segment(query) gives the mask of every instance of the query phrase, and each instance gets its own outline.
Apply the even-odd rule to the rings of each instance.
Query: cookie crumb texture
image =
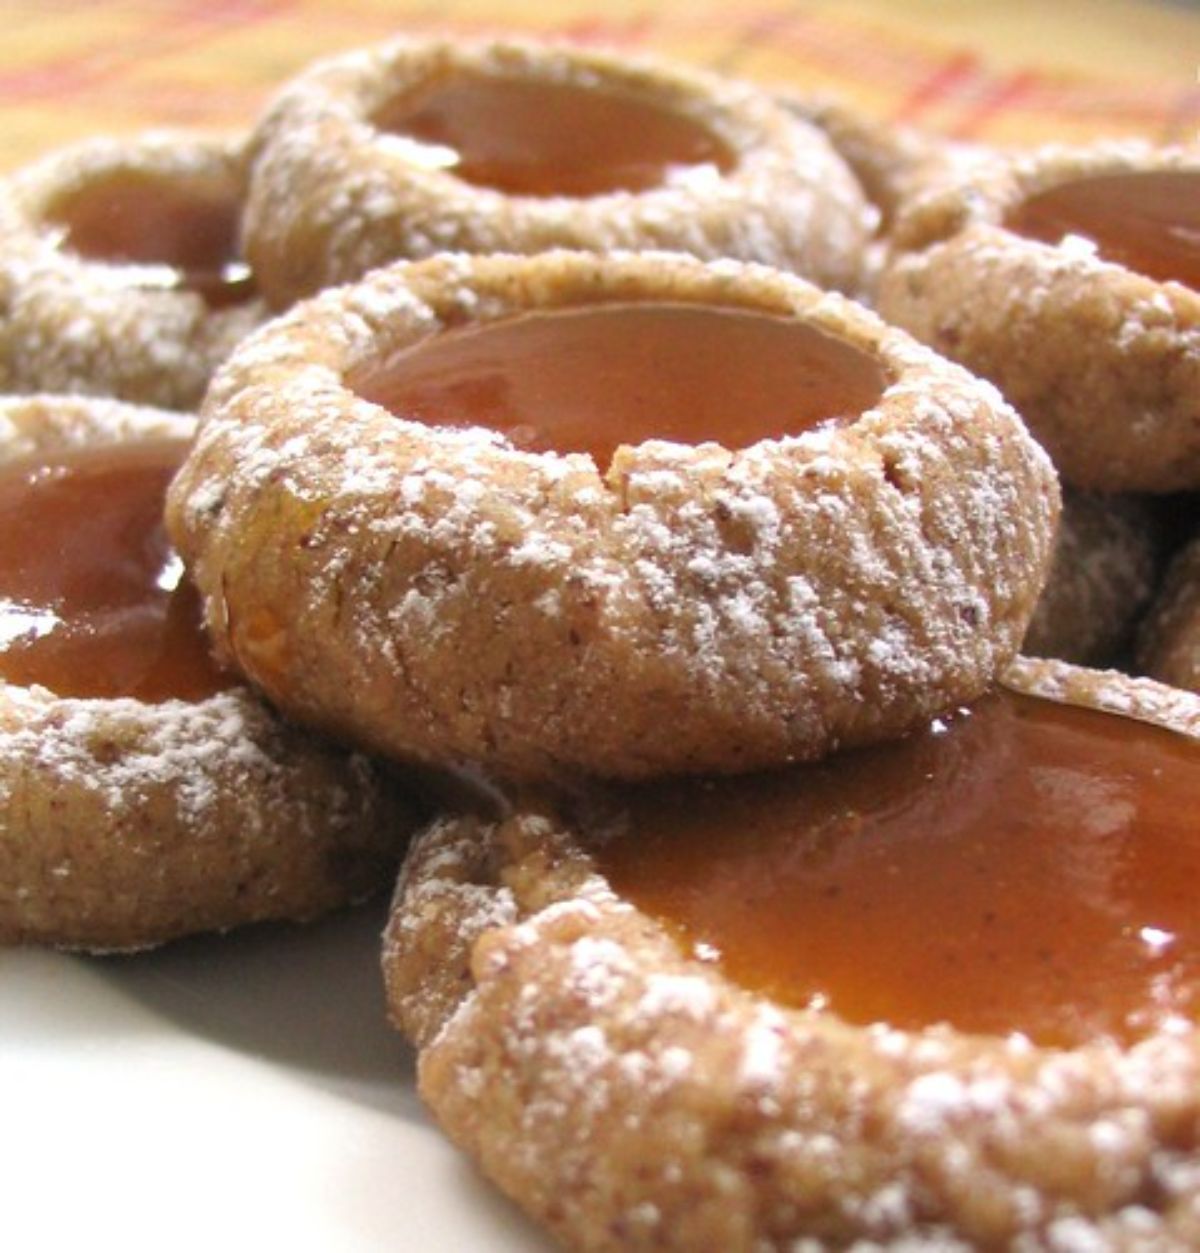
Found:
[[[475,759],[510,774],[537,778],[562,769],[635,777],[676,770],[741,770],[893,735],[927,714],[979,693],[1016,651],[1042,582],[1059,505],[1050,464],[997,393],[847,301],[773,270],[660,255],[550,253],[538,258],[445,258],[392,267],[301,306],[244,344],[208,394],[200,439],[169,496],[168,525],[206,600],[209,626],[221,654],[293,715],[399,757]],[[484,429],[444,430],[405,420],[353,395],[345,379],[437,330],[529,310],[653,298],[797,316],[877,357],[889,382],[879,403],[853,422],[736,450],[653,441],[619,449],[605,474],[588,455],[529,454]]]
[[[942,1027],[916,1031],[848,1026],[829,1014],[781,1009],[728,983],[709,964],[687,957],[659,926],[614,895],[551,809],[534,806],[493,827],[442,821],[417,840],[399,886],[383,957],[393,1016],[420,1049],[420,1091],[445,1129],[499,1185],[573,1249],[668,1249],[720,1253],[846,1249],[1186,1249],[1200,1241],[1197,1169],[1200,1162],[1200,1045],[1194,1025],[1163,1032],[1125,1049],[1103,1042],[1069,1050],[1036,1047],[1022,1038],[971,1036]],[[1200,732],[1200,702],[1186,693],[1053,663],[1021,662],[1008,679],[1021,691],[1039,691]]]

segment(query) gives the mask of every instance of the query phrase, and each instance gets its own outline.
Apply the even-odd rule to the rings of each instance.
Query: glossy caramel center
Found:
[[[1029,238],[1056,245],[1069,235],[1084,237],[1094,245],[1100,257],[1159,281],[1173,280],[1200,291],[1200,171],[1148,171],[1082,178],[1056,185],[1021,202],[1006,219],[1007,227]]]
[[[219,179],[174,180],[164,177],[126,171],[93,180],[51,206],[45,218],[62,232],[62,246],[84,259],[139,267],[129,280],[132,286],[179,288],[196,292],[212,307],[224,307],[245,301],[255,293],[250,271],[239,254],[238,202],[235,189]]]
[[[617,446],[659,439],[691,444],[712,440],[734,449],[856,417],[879,400],[885,384],[882,368],[873,356],[798,319],[714,306],[649,303],[600,305],[531,313],[431,336],[349,382],[359,394],[401,416],[435,426],[492,428],[528,451],[588,452],[605,468]]]
[[[944,1022],[966,1032],[1026,1035],[1040,1044],[1074,1046],[1102,1036],[1129,1042],[1153,1031],[1170,1015],[1195,1019],[1200,978],[1200,746],[1193,740],[1126,719],[999,692],[897,744],[846,753],[820,764],[738,779],[677,781],[635,788],[584,824],[618,833],[595,842],[600,867],[620,893],[669,925],[688,943],[707,946],[733,980],[791,1006],[827,1008],[851,1022],[917,1029]]]
[[[411,158],[426,168],[447,170],[469,183],[513,195],[585,197],[620,191],[639,192],[685,176],[709,176],[730,169],[734,163],[732,151],[705,126],[674,110],[611,88],[462,73],[436,80],[399,96],[374,116],[378,128],[419,142]]]
[[[23,459],[0,467],[0,679],[20,685],[40,684],[59,696],[89,698],[131,697],[154,704],[170,698],[198,700],[231,685],[233,679],[214,668],[201,628],[198,599],[169,546],[162,519],[165,490],[187,447],[179,441],[155,440]]]

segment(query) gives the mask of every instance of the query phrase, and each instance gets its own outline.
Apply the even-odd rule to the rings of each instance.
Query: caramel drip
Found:
[[[86,698],[130,697],[154,704],[169,699],[198,700],[232,685],[232,678],[215,669],[201,628],[199,599],[169,546],[162,520],[165,490],[187,447],[178,440],[155,440],[27,458],[0,466],[0,679],[19,686],[41,685],[59,696]]]
[[[413,159],[429,168],[448,170],[468,183],[513,195],[586,197],[620,191],[637,192],[651,189],[688,170],[729,171],[735,162],[731,150],[702,124],[668,107],[604,87],[461,73],[432,81],[396,98],[374,116],[378,128],[416,140],[426,151],[413,153]]]
[[[1136,721],[1007,693],[996,693],[896,744],[845,753],[823,763],[738,779],[674,781],[632,789],[586,820],[590,829],[618,832],[595,843],[599,866],[619,893],[669,925],[687,944],[709,946],[732,980],[790,1006],[827,1008],[854,1024],[886,1023],[907,1030],[946,1022],[965,1032],[1025,1035],[1044,1045],[1075,1046],[1102,1036],[1128,1042],[1152,1032],[1171,1014],[1195,1019],[1200,975],[1200,913],[1194,901],[1200,877],[1200,746],[1190,739]]]
[[[492,428],[526,451],[587,452],[604,468],[618,446],[659,439],[691,444],[712,440],[733,449],[855,418],[878,401],[886,381],[879,361],[865,352],[798,319],[722,307],[647,302],[600,305],[537,312],[444,332],[420,342],[350,381],[357,393],[401,416],[433,426]]]
[[[50,207],[45,218],[62,230],[62,246],[84,259],[141,267],[130,286],[178,288],[198,293],[211,308],[224,308],[249,300],[256,292],[251,274],[240,256],[238,206],[233,190],[218,180],[177,181],[160,176],[126,171],[95,179]]]
[[[1004,222],[1015,233],[1056,245],[1069,235],[1080,236],[1094,244],[1100,257],[1159,281],[1175,281],[1200,291],[1200,171],[1161,170],[1088,177],[1061,183],[1022,201]]]

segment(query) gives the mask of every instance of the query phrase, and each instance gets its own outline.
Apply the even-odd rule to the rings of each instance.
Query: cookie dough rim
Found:
[[[711,259],[734,256],[797,270],[828,286],[853,290],[874,217],[852,172],[823,133],[748,85],[656,60],[560,43],[514,39],[454,41],[413,37],[320,62],[283,89],[251,137],[251,182],[246,221],[247,253],[271,301],[278,309],[325,286],[354,279],[379,264],[447,251],[536,253],[549,249],[676,248]],[[378,131],[370,116],[407,86],[454,69],[591,86],[600,82],[671,108],[705,126],[733,151],[737,163],[711,186],[668,185],[640,192],[613,192],[589,197],[512,195],[464,182],[448,171],[415,169],[404,156],[405,140]],[[320,237],[328,256],[300,259]],[[753,238],[737,228],[738,216],[753,218]]]
[[[1053,377],[1064,381],[1079,373],[1080,345],[1096,345],[1086,358],[1089,389],[1077,414],[1068,395],[1065,417],[1052,412],[1053,402],[1026,401],[1015,385],[986,370],[1012,396],[1038,438],[1045,441],[1066,482],[1081,488],[1110,492],[1168,492],[1200,484],[1200,437],[1190,432],[1200,428],[1193,404],[1189,415],[1186,395],[1175,398],[1183,414],[1147,413],[1140,397],[1125,403],[1120,375],[1128,360],[1107,329],[1098,333],[1090,302],[1103,301],[1149,346],[1135,376],[1142,391],[1154,391],[1155,380],[1183,354],[1200,357],[1200,293],[1178,282],[1157,280],[1089,251],[1026,238],[1002,224],[1006,212],[1027,197],[1076,178],[1157,170],[1200,169],[1200,154],[1188,148],[1157,148],[1139,141],[1116,141],[1081,147],[1048,145],[1025,154],[996,151],[957,167],[954,162],[930,163],[900,206],[880,284],[878,304],[883,315],[901,326],[933,326],[947,313],[958,323],[987,323],[991,313],[942,304],[943,289],[988,279],[1023,287],[1036,280],[1040,296],[1009,307],[995,333],[997,344],[1021,358],[1035,342],[1041,351],[1058,342],[1064,357],[1051,354]],[[1152,430],[1139,436],[1145,448],[1130,466],[1124,464],[1131,417]],[[927,275],[926,290],[916,295],[909,287],[910,275]],[[1107,405],[1094,403],[1092,393],[1103,394]]]
[[[971,631],[972,645],[938,654],[945,640],[927,646],[938,683],[951,689],[904,715],[891,708],[891,734],[926,712],[925,705],[975,696],[1016,652],[1050,546],[1040,529],[1057,510],[1057,492],[1048,463],[998,393],[851,302],[768,267],[703,262],[678,254],[589,254],[557,251],[535,257],[452,255],[380,269],[357,284],[323,294],[277,320],[232,356],[209,390],[199,440],[168,498],[168,525],[207,603],[209,628],[219,652],[293,714],[362,738],[376,750],[424,760],[464,758],[530,777],[564,768],[637,777],[662,770],[737,769],[826,752],[831,742],[858,742],[890,733],[856,722],[860,701],[839,717],[819,715],[817,693],[807,693],[818,729],[804,728],[790,699],[761,717],[773,746],[732,763],[712,757],[684,758],[664,727],[648,760],[628,761],[620,750],[594,759],[562,742],[562,727],[515,729],[504,722],[503,693],[472,692],[471,699],[491,721],[484,733],[423,745],[396,741],[376,725],[364,732],[361,711],[318,709],[296,695],[295,670],[283,680],[253,654],[245,623],[253,609],[239,585],[261,594],[270,565],[304,562],[325,522],[313,521],[285,554],[282,539],[257,533],[259,520],[310,500],[356,534],[385,518],[415,516],[413,475],[475,476],[483,499],[499,500],[486,525],[503,533],[501,560],[534,544],[547,517],[556,540],[573,548],[564,570],[599,552],[620,592],[638,555],[621,530],[663,474],[690,475],[714,466],[731,475],[745,467],[772,508],[786,512],[792,475],[814,501],[823,489],[895,503],[886,492],[909,492],[942,515],[975,507],[981,471],[950,477],[936,503],[927,498],[935,489],[904,463],[907,437],[929,441],[942,456],[958,439],[1013,491],[1004,520],[1036,535],[1018,557],[998,547],[988,576],[974,569],[975,555],[959,553],[954,575],[970,573],[973,595],[990,597],[988,605],[962,610],[957,589],[939,583],[920,629],[922,640],[963,630],[962,616],[978,615],[993,634]],[[730,452],[715,444],[682,445],[653,440],[619,449],[605,475],[586,454],[535,454],[514,450],[496,432],[448,431],[404,420],[350,392],[347,375],[437,331],[537,309],[648,299],[716,305],[794,316],[850,342],[880,361],[888,380],[878,404],[832,432],[815,431]],[[716,698],[683,672],[696,659],[684,657],[670,670],[695,698],[745,707],[737,682],[723,679]],[[596,500],[585,535],[571,533],[562,484],[576,484]],[[429,564],[456,560],[453,540],[412,538]],[[798,565],[790,574],[839,593],[844,579]],[[930,546],[924,514],[901,522],[915,551]],[[347,483],[359,516],[350,522],[329,501]],[[575,691],[600,664],[590,652],[585,666],[570,658]],[[299,646],[315,650],[306,668],[326,665],[325,649],[315,636]],[[514,479],[532,502],[526,517],[514,506]],[[439,699],[431,686],[401,723]],[[354,584],[338,583],[342,604],[356,601]],[[241,534],[255,535],[245,562],[237,551]],[[327,459],[336,467],[359,466],[348,478],[328,473]],[[994,577],[1000,569],[1016,584],[1000,593]],[[767,630],[755,644],[763,652],[773,646]],[[831,556],[827,551],[804,557],[815,566]],[[821,477],[831,462],[837,487]],[[848,550],[838,566],[858,567]],[[295,639],[305,629],[288,614]],[[898,565],[924,558],[906,551]],[[285,458],[271,467],[271,449]]]
[[[1103,1039],[1074,1049],[1038,1047],[1021,1036],[981,1036],[938,1025],[919,1030],[850,1026],[829,1012],[788,1009],[741,988],[683,948],[662,926],[616,895],[549,802],[537,798],[490,824],[478,818],[442,818],[417,837],[400,876],[384,940],[383,963],[392,1023],[417,1046],[419,1091],[436,1118],[491,1179],[573,1248],[788,1249],[804,1234],[814,1251],[866,1240],[901,1249],[924,1237],[966,1250],[978,1239],[1046,1238],[1056,1228],[1084,1239],[1146,1236],[1142,1188],[1170,1189],[1152,1174],[1188,1153],[1160,1145],[1146,1110],[1153,1103],[1159,1124],[1181,1126],[1200,1111],[1200,1024],[1124,1046]],[[1020,658],[999,681],[1015,691],[1134,718],[1200,741],[1200,696],[1153,682],[1057,662]],[[641,1162],[627,1140],[672,1117],[671,1089],[677,1085],[700,1111],[680,1134],[683,1154],[700,1152],[708,1178],[680,1183],[666,1162]],[[1003,1153],[1018,1154],[1021,1136],[1040,1138],[1048,1154],[1085,1153],[1095,1177],[1043,1203]],[[866,1112],[888,1148],[857,1175],[827,1174],[832,1126],[864,1114],[855,1083],[872,1097],[899,1093],[884,1113]],[[753,1192],[759,1181],[783,1175],[788,1155],[812,1146],[819,1184],[815,1195],[798,1190],[774,1207]],[[971,1171],[1002,1176],[1010,1191],[1007,1235],[997,1238],[986,1206],[973,1209]],[[685,1057],[715,1035],[725,1036],[719,1064],[692,1076]],[[543,1144],[516,1144],[523,1110]],[[1172,1214],[1188,1231],[1186,1180]],[[975,1157],[956,1186],[955,1154]],[[706,1223],[729,1219],[723,1235],[710,1238]],[[832,1113],[811,1112],[825,1089]],[[488,1131],[488,1109],[499,1111],[499,1131]],[[753,1176],[746,1192],[735,1181],[746,1171]]]
[[[27,394],[62,392],[117,398],[132,403],[186,411],[199,403],[210,373],[240,339],[266,318],[266,307],[258,295],[226,308],[211,308],[198,292],[130,283],[128,263],[76,256],[62,246],[60,228],[45,219],[45,209],[59,199],[86,188],[93,180],[123,173],[186,180],[199,176],[231,177],[241,186],[244,203],[247,164],[245,139],[222,134],[158,129],[123,137],[96,137],[57,149],[9,174],[0,184],[0,299],[6,315],[0,327],[0,385]],[[59,355],[45,365],[38,355],[52,350]]]
[[[132,698],[74,698],[0,680],[0,835],[15,848],[26,838],[31,864],[50,883],[89,870],[83,856],[88,832],[72,828],[58,849],[66,854],[56,868],[40,864],[38,821],[25,797],[35,788],[54,789],[56,813],[94,808],[88,797],[106,795],[104,817],[108,835],[128,839],[115,852],[132,875],[142,869],[150,921],[131,928],[104,916],[113,887],[110,871],[102,898],[84,889],[92,910],[83,925],[71,917],[47,922],[54,908],[44,882],[14,882],[10,902],[0,909],[0,943],[45,943],[57,948],[104,952],[139,950],[188,933],[274,919],[301,921],[371,894],[399,852],[399,832],[411,830],[417,817],[392,781],[364,757],[335,749],[284,723],[244,684],[195,701],[169,700],[155,705]],[[232,810],[215,820],[242,822],[251,855],[256,838],[266,847],[292,834],[297,858],[312,871],[319,860],[345,853],[345,866],[321,886],[272,902],[251,884],[243,917],[237,899],[238,875],[215,887],[215,901],[207,901],[197,920],[175,912],[152,876],[169,869],[172,852],[186,865],[189,842],[204,843],[205,788],[223,792],[209,807],[216,813],[223,799]],[[188,415],[101,398],[36,394],[0,398],[0,466],[28,457],[156,439],[184,440],[194,435],[195,419]],[[157,754],[174,763],[174,776],[163,780],[150,767],[141,779],[130,771],[127,758],[144,759]],[[137,816],[155,806],[167,806],[166,825],[146,834]],[[242,879],[262,868],[254,862],[241,865]],[[112,916],[123,919],[128,904],[123,895]],[[147,846],[162,860],[147,866]],[[188,793],[196,796],[196,812],[189,810]]]

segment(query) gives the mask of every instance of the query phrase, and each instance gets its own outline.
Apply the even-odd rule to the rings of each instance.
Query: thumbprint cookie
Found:
[[[239,249],[240,221],[245,193],[245,163],[242,143],[163,131],[125,139],[95,139],[48,155],[0,183],[0,389],[15,393],[66,392],[109,397],[186,411],[198,403],[213,369],[266,312]]]
[[[1101,491],[1167,492],[1200,487],[1200,158],[1194,150],[1158,149],[1127,143],[1076,149],[1051,148],[974,163],[965,171],[944,167],[907,200],[899,213],[878,303],[884,316],[1000,387],[1053,457],[1065,483]]]
[[[572,1249],[755,1253],[865,1249],[1192,1249],[1200,1242],[1200,920],[1194,902],[1200,866],[1200,697],[1150,682],[1048,662],[1019,662],[988,695],[937,717],[903,739],[769,774],[664,780],[519,803],[503,821],[443,818],[416,840],[399,884],[383,957],[394,1020],[419,1048],[419,1089],[437,1120],[493,1181]]]
[[[998,393],[853,303],[775,269],[662,254],[557,253],[531,257],[458,255],[396,265],[298,306],[244,343],[213,381],[198,441],[171,492],[168,525],[201,591],[219,656],[298,718],[399,758],[476,761],[499,773],[532,778],[570,769],[628,778],[684,770],[734,771],[820,755],[837,744],[884,739],[983,689],[1016,652],[1044,578],[1059,504],[1053,468]]]
[[[247,252],[265,293],[276,308],[397,258],[418,258],[444,251],[536,253],[557,247],[594,250],[674,248],[707,258],[731,257],[791,268],[827,286],[852,289],[875,216],[854,177],[823,134],[751,87],[689,70],[585,49],[514,41],[402,40],[318,64],[285,88],[255,131],[247,227]]]
[[[245,686],[213,663],[201,631],[198,601],[165,537],[161,509],[166,486],[193,434],[192,418],[111,401],[36,395],[0,401],[0,940],[100,950],[143,948],[183,934],[269,919],[304,919],[369,893],[390,877],[416,812],[383,770],[287,725]]]

